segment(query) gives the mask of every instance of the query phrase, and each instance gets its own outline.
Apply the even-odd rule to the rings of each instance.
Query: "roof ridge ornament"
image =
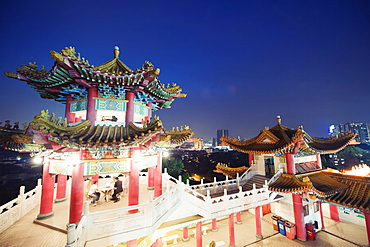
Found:
[[[278,125],[281,125],[281,118],[278,114],[276,121],[277,120]]]
[[[119,57],[120,51],[119,50],[119,46],[115,46],[114,49],[114,58],[118,59]]]

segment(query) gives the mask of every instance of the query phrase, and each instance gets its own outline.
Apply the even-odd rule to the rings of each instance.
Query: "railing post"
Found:
[[[240,180],[239,173],[237,173],[236,180],[238,188],[240,185]]]
[[[84,204],[83,211],[83,215],[85,215],[89,214],[89,201],[85,201]]]
[[[25,192],[25,186],[20,186],[19,194],[18,197],[21,210],[20,215],[20,217],[23,217],[25,213],[25,203],[26,203],[24,194]]]
[[[182,183],[182,176],[180,174],[178,177],[179,182]]]
[[[75,224],[69,224],[67,230],[67,243],[66,247],[75,247],[76,245],[76,241],[75,243],[76,238],[75,233],[76,235],[76,228]]]
[[[202,186],[204,182],[202,178],[201,180],[201,184]]]
[[[214,178],[214,183],[216,183],[217,182],[217,178],[215,176]]]
[[[153,201],[154,193],[153,191],[149,191],[149,202],[152,202]],[[168,190],[167,188],[167,190],[166,193]]]

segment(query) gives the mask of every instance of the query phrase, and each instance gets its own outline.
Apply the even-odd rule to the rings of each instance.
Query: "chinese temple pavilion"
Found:
[[[250,163],[254,163],[258,171],[273,178],[269,181],[269,190],[286,194],[284,200],[274,203],[274,212],[295,223],[298,239],[305,241],[307,237],[309,226],[314,225],[316,229],[324,229],[322,202],[328,202],[330,210],[330,218],[339,221],[338,206],[353,209],[364,214],[366,226],[370,244],[370,203],[368,199],[370,195],[370,177],[359,177],[342,174],[334,170],[322,169],[320,154],[336,153],[344,148],[354,140],[355,134],[349,132],[337,138],[321,139],[312,137],[305,132],[301,125],[296,129],[291,129],[281,124],[281,120],[278,116],[276,126],[270,128],[266,127],[255,137],[249,140],[241,141],[224,136],[221,140],[235,150],[249,154]],[[226,168],[218,165],[218,170],[231,177],[235,173],[232,168]],[[294,215],[288,214],[293,211]]]
[[[5,72],[8,77],[24,81],[37,91],[42,98],[54,100],[65,104],[65,118],[56,116],[47,110],[43,111],[32,120],[24,130],[19,130],[18,126],[12,127],[9,123],[0,130],[0,144],[5,148],[17,151],[34,152],[43,157],[42,193],[38,220],[53,216],[54,191],[55,177],[57,177],[57,190],[56,201],[66,200],[66,176],[72,176],[69,224],[79,223],[83,211],[84,195],[84,179],[90,176],[94,179],[103,174],[129,174],[128,205],[137,205],[139,196],[139,170],[148,169],[148,186],[154,189],[154,197],[162,195],[162,147],[172,147],[180,145],[194,134],[188,126],[174,128],[170,131],[166,131],[158,117],[153,117],[151,112],[165,108],[170,108],[175,99],[187,97],[178,85],[164,86],[158,79],[160,70],[148,61],[140,68],[132,70],[119,59],[119,48],[115,46],[113,59],[98,66],[93,66],[71,47],[66,47],[60,52],[50,51],[51,56],[55,61],[54,66],[48,71],[31,63],[16,69],[17,73]]]

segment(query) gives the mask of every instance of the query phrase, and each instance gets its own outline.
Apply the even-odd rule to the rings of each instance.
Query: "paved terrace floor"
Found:
[[[325,224],[326,228],[316,233],[316,241],[308,241],[290,240],[273,230],[271,214],[265,215],[262,221],[262,229],[263,239],[259,239],[255,237],[255,226],[254,215],[248,212],[242,212],[242,224],[235,224],[236,247],[249,246],[337,246],[343,247],[352,246],[367,246],[367,237],[365,227],[359,226],[351,223],[341,222],[336,222],[325,217]],[[51,218],[39,221],[50,226],[48,227],[34,223],[39,211],[38,207],[32,210],[25,216],[4,232],[0,234],[0,247],[60,247],[65,246],[67,237],[63,232],[66,228],[68,220],[68,212],[69,200],[54,204],[54,214]],[[224,241],[228,247],[229,238],[228,223],[228,219],[222,219],[217,222],[218,232],[213,232],[209,230],[207,234],[203,236],[203,247],[213,241]],[[102,210],[107,210],[127,206],[127,197],[123,197],[118,203],[100,201],[96,207],[90,206],[90,212],[94,212]],[[180,241],[176,244],[169,242],[167,246],[180,247],[194,247],[196,244],[191,227],[189,230],[190,240],[186,242]],[[148,201],[149,195],[147,188],[143,184],[140,188],[140,203],[144,203]],[[168,233],[166,236],[177,234],[182,237],[182,230],[175,230]],[[122,247],[127,246],[123,243],[115,246]],[[205,224],[209,229],[211,229],[211,224]]]

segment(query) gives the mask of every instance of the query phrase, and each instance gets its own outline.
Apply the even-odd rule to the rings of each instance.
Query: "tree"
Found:
[[[167,173],[172,176],[176,178],[181,174],[182,170],[184,167],[184,165],[181,159],[175,158],[163,158],[162,162],[163,172],[165,167],[166,169],[167,167]]]

